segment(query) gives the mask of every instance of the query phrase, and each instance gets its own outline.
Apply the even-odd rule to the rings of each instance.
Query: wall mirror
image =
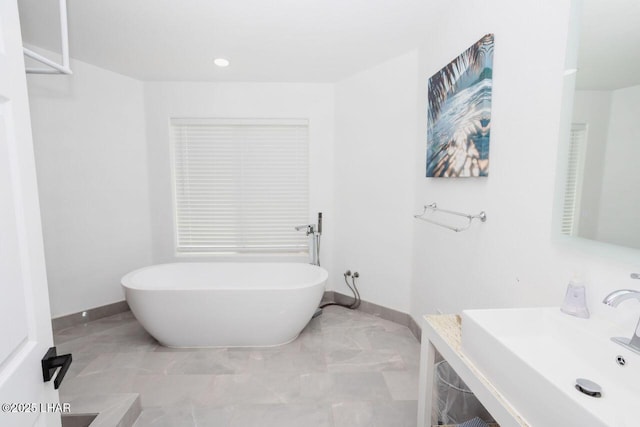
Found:
[[[557,199],[561,205],[559,226],[561,234],[627,247],[640,248],[640,0],[583,0],[576,4],[577,28],[577,48],[570,38],[568,57],[577,53],[576,68],[569,66],[565,72],[565,97],[573,97],[564,103],[572,106],[571,112],[565,111],[563,120],[570,120],[570,126],[565,123],[561,143],[566,144],[564,156],[560,156],[560,175],[564,177],[563,190]]]

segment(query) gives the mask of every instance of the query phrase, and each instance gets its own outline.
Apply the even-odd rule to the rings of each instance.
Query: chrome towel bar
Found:
[[[414,218],[440,226],[456,232],[458,232],[466,230],[470,227],[473,220],[478,219],[482,222],[486,222],[487,215],[483,210],[478,214],[474,215],[443,209],[437,207],[437,204],[434,202],[424,206],[424,209],[422,213],[418,215],[414,215]],[[428,211],[436,212],[440,212],[452,215],[464,217],[468,219],[466,226],[460,227],[456,227],[433,220],[425,217]]]

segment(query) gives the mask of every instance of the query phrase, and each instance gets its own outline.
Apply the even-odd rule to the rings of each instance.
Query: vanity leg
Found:
[[[435,374],[435,348],[423,332],[421,343],[421,351],[419,375],[418,419],[418,427],[431,427],[433,419],[433,393]]]

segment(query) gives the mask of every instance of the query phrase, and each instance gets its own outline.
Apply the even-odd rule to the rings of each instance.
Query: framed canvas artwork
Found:
[[[489,153],[491,118],[492,73],[494,38],[493,34],[487,34],[456,58],[428,79],[427,155],[426,177],[482,177],[489,175]]]

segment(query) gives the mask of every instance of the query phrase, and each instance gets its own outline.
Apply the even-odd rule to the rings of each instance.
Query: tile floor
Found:
[[[337,307],[328,307],[321,316],[313,320],[293,343],[273,348],[223,349],[172,349],[161,346],[146,332],[129,312],[65,329],[55,334],[55,340],[59,353],[73,352],[74,361],[61,388],[61,402],[92,394],[113,393],[139,393],[143,410],[134,427],[181,427],[185,426],[240,427],[360,427],[416,427],[419,344],[408,328],[370,315]]]

